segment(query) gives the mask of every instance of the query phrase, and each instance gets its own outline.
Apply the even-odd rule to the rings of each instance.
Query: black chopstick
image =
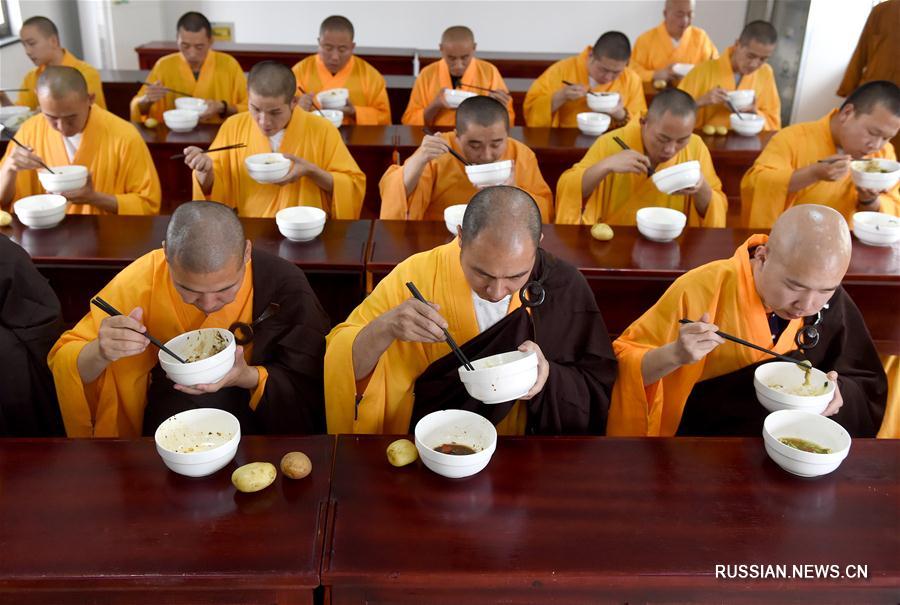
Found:
[[[745,120],[742,113],[738,111],[731,101],[729,101],[731,100],[726,98],[725,102],[729,108],[733,113],[737,114],[740,120]]]
[[[237,144],[220,147],[205,150],[203,153],[208,153],[226,150],[243,148],[247,146],[244,142]],[[185,159],[185,154],[181,154],[177,154],[170,156],[170,160]]]
[[[474,371],[474,368],[460,348],[452,337],[447,329],[442,328],[448,343],[451,348],[465,368],[469,371]],[[412,282],[407,282],[406,285],[416,299],[423,303],[427,304],[427,302],[420,292]]]
[[[312,95],[311,104],[314,111],[318,113],[321,117],[325,117],[322,112],[316,104],[315,100],[315,94],[309,93]],[[301,85],[298,84],[297,87],[302,94],[307,94]]]
[[[193,94],[180,91],[163,86],[162,86],[166,91],[177,95],[189,97],[193,97]],[[147,86],[157,86],[156,84],[144,81],[137,80],[136,83]]]
[[[131,328],[127,328],[146,337],[153,344],[173,358],[183,364],[187,363],[186,361],[167,348],[167,347],[154,337],[147,332],[141,333]],[[122,315],[121,313],[104,300],[98,296],[91,300],[90,302],[111,316],[117,316]]]
[[[33,153],[33,149],[26,146],[19,142],[10,131],[9,136],[11,141],[18,146],[32,153]],[[57,174],[46,164],[42,160],[38,159],[38,163],[51,174]],[[3,130],[3,127],[0,127],[0,130]]]
[[[621,138],[617,136],[613,136],[613,140],[624,150],[632,150]],[[647,176],[649,177],[653,175],[655,171],[652,167],[647,167]]]
[[[21,88],[17,89],[0,89],[0,93],[17,92],[27,92],[31,90],[31,89],[24,88]]]
[[[490,88],[483,87],[481,86],[464,83],[461,83],[460,86],[463,87],[467,87],[471,88],[488,92],[495,92],[495,90]]]
[[[602,94],[594,91],[589,90],[588,89],[587,94],[598,96],[602,96]],[[576,84],[567,80],[562,80],[563,84],[564,84],[568,86],[572,86],[576,85]]]
[[[720,331],[716,331],[716,334],[725,339],[762,352],[766,353],[783,361],[794,363],[806,369],[813,367],[807,360],[802,361],[776,353],[763,347],[759,346],[747,341]],[[688,319],[680,319],[678,323],[685,324],[696,323]]]
[[[473,165],[469,162],[462,156],[450,147],[449,142],[447,145],[447,151],[454,157],[458,160],[465,166],[470,166]],[[423,130],[426,135],[433,136],[435,135],[434,131],[428,128],[424,128]]]

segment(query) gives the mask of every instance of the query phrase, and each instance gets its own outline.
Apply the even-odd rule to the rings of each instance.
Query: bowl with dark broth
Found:
[[[793,474],[804,477],[814,477],[824,475],[836,470],[849,453],[851,438],[848,432],[839,424],[821,414],[800,410],[780,410],[769,414],[764,422],[763,437],[766,451],[770,458],[783,469]]]
[[[427,415],[418,422],[415,428],[415,443],[420,457],[427,468],[445,477],[458,478],[474,475],[486,467],[496,449],[497,435],[495,427],[485,418],[472,412],[461,410],[442,410]]]

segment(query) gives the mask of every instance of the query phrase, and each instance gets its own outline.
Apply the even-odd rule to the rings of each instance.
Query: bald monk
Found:
[[[513,160],[512,172],[506,184],[516,186],[528,192],[538,204],[543,222],[552,221],[553,206],[552,193],[542,176],[534,153],[525,145],[509,137],[509,114],[499,101],[489,97],[480,96],[467,99],[461,103],[456,113],[456,132],[426,135],[417,151],[401,166],[394,165],[388,168],[379,185],[382,202],[380,215],[382,219],[443,220],[444,210],[449,206],[466,203],[479,189],[468,180],[464,165],[447,150],[451,148],[472,164],[478,165],[507,160]]]
[[[180,17],[176,25],[176,40],[179,51],[162,57],[157,61],[146,80],[151,84],[142,86],[131,102],[131,120],[138,123],[151,117],[161,123],[165,110],[175,109],[175,99],[182,95],[172,92],[177,91],[206,100],[206,109],[200,116],[200,122],[220,123],[229,116],[245,111],[247,107],[246,79],[239,63],[230,55],[213,50],[212,26],[205,16],[197,12],[188,12]]]
[[[627,66],[631,53],[631,46],[627,37],[620,32],[610,31],[601,35],[594,45],[588,47],[578,55],[554,63],[531,85],[525,97],[524,106],[526,124],[531,127],[577,127],[577,113],[592,111],[587,104],[587,95],[592,93],[615,92],[620,94],[619,104],[607,112],[612,119],[610,129],[621,127],[633,119],[639,118],[647,109],[646,102],[640,77]]]
[[[37,92],[42,114],[28,119],[17,132],[16,139],[29,149],[9,144],[0,167],[0,206],[6,207],[14,200],[45,192],[38,179],[37,170],[42,169],[41,162],[49,166],[81,165],[88,168],[89,174],[86,184],[79,189],[62,193],[69,201],[68,214],[121,214],[138,215],[159,214],[161,191],[156,170],[146,144],[133,125],[93,103],[84,78],[77,69],[65,66],[46,67],[38,80]]]
[[[508,88],[496,67],[490,63],[475,57],[476,45],[473,32],[465,26],[453,26],[443,32],[440,44],[441,59],[423,68],[416,79],[408,105],[401,119],[402,124],[412,125],[453,126],[455,110],[449,106],[444,96],[444,89],[457,89],[481,95],[491,96],[506,106],[510,117],[510,123],[516,123],[512,101]]]
[[[849,96],[841,106],[815,122],[794,124],[773,136],[741,181],[742,221],[746,227],[768,229],[784,210],[798,204],[818,203],[835,208],[849,221],[856,211],[878,211],[900,217],[900,188],[897,184],[889,190],[879,191],[855,187],[850,172],[850,161],[869,157],[896,160],[895,150],[889,142],[900,131],[900,87],[887,81],[874,81],[863,85]]]
[[[247,217],[272,217],[283,208],[300,205],[322,208],[334,219],[355,219],[359,217],[365,189],[365,177],[347,149],[338,130],[324,118],[298,108],[296,79],[288,67],[272,61],[262,61],[252,68],[249,77],[249,111],[231,117],[222,126],[209,148],[245,143],[246,147],[207,155],[202,149],[193,146],[185,148],[185,164],[193,170],[194,197],[220,201],[237,209],[239,215]],[[293,162],[285,178],[275,184],[261,184],[251,179],[243,161],[252,154],[279,152]]]
[[[577,269],[540,249],[541,231],[540,212],[530,195],[516,187],[500,186],[480,190],[469,202],[457,240],[411,257],[397,266],[328,338],[325,363],[327,425],[330,433],[408,433],[422,416],[439,409],[457,408],[478,412],[496,425],[500,434],[603,434],[615,365],[607,332],[590,288]],[[469,397],[457,375],[458,361],[446,343],[442,328],[446,328],[470,360],[515,350],[535,352],[538,363],[537,382],[521,400],[487,406]],[[411,297],[405,283],[413,282],[429,304],[422,303]],[[527,308],[521,303],[524,295],[534,306]]]
[[[713,262],[689,271],[674,282],[659,301],[639,318],[614,343],[620,373],[614,389],[607,434],[642,436],[703,435],[728,435],[759,436],[768,411],[756,400],[752,376],[759,364],[773,361],[771,356],[725,340],[715,333],[720,330],[777,353],[808,361],[838,385],[833,398],[823,412],[848,430],[855,437],[874,437],[885,410],[886,381],[878,356],[859,310],[840,285],[850,262],[851,242],[848,226],[838,212],[823,206],[809,205],[790,209],[774,225],[770,235],[753,235],[737,249],[732,258]],[[796,336],[805,327],[814,326],[819,341],[809,349],[799,351]],[[695,322],[684,325],[678,323],[683,317]],[[803,342],[810,346],[815,339],[808,336]]]
[[[667,89],[655,96],[645,117],[599,137],[581,160],[561,176],[557,185],[556,223],[592,225],[599,222],[634,226],[637,212],[641,207],[654,206],[672,208],[686,213],[689,226],[724,227],[727,213],[727,202],[707,148],[699,136],[693,134],[696,106],[689,95],[676,89]],[[692,186],[669,195],[659,192],[648,174],[649,169],[657,171],[691,160],[700,161],[701,179]],[[622,139],[630,149],[624,151],[614,140],[614,136]]]
[[[662,81],[673,83],[681,78],[673,69],[676,63],[695,65],[718,57],[717,48],[703,29],[692,25],[696,2],[692,0],[666,0],[663,12],[664,20],[660,25],[643,33],[637,38],[629,65],[641,78],[643,82]]]
[[[775,50],[777,42],[777,32],[771,24],[765,21],[753,21],[745,26],[734,46],[728,48],[721,57],[698,65],[679,83],[679,88],[689,93],[697,100],[698,110],[697,128],[701,128],[707,125],[730,127],[730,115],[734,111],[727,105],[728,91],[751,90],[755,91],[754,100],[750,105],[742,107],[734,106],[738,111],[756,113],[765,119],[764,130],[778,130],[781,126],[781,105],[773,70],[766,62]]]
[[[110,317],[94,306],[76,326],[62,335],[47,358],[55,381],[67,434],[71,437],[133,437],[152,434],[164,419],[181,411],[207,406],[227,410],[240,420],[242,433],[307,433],[322,430],[322,358],[329,321],[301,270],[287,261],[252,248],[239,220],[227,206],[212,202],[189,202],[178,207],[170,220],[163,245],[127,266],[98,295],[126,315]],[[236,347],[234,366],[218,383],[186,386],[172,384],[158,365],[158,350],[146,337],[147,332],[163,342],[185,332],[203,328],[229,328],[236,322],[250,324],[270,308],[276,314],[254,326],[250,343]]]
[[[344,114],[344,124],[373,125],[391,125],[391,112],[384,77],[366,61],[354,54],[354,27],[346,17],[336,15],[325,18],[320,27],[318,41],[318,53],[302,60],[293,66],[292,70],[297,80],[300,93],[299,106],[306,111],[312,111],[315,106],[321,108],[321,104],[315,101],[315,93],[336,88],[346,88],[349,92],[347,104],[340,109]]]
[[[3,381],[0,391],[0,437],[29,437],[60,436],[64,434],[55,391],[46,358],[53,344],[62,332],[63,327],[59,300],[47,281],[37,270],[26,252],[4,235],[0,235],[0,367],[2,367]]]
[[[25,20],[20,28],[19,37],[28,57],[36,67],[27,73],[22,82],[21,88],[26,90],[19,91],[15,104],[36,109],[38,105],[36,89],[38,79],[46,67],[60,65],[72,67],[80,71],[87,82],[89,93],[94,96],[94,104],[106,109],[105,100],[99,73],[94,67],[77,58],[66,49],[61,46],[58,28],[50,19],[42,16],[34,16]],[[0,105],[11,105],[10,99],[0,91]]]

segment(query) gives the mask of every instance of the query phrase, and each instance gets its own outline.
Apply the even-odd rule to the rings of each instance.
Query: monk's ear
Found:
[[[89,101],[92,104],[96,103],[95,102],[95,97],[96,97],[95,93],[91,93],[88,95]]]
[[[767,255],[768,251],[766,245],[758,245],[754,250],[753,258],[759,261],[764,263],[767,259]]]
[[[848,103],[844,107],[840,109],[838,116],[839,120],[843,123],[847,121],[851,117],[855,114],[855,108],[853,104]]]
[[[297,106],[299,101],[299,97],[296,96],[292,97],[289,103],[289,107],[292,112]]]

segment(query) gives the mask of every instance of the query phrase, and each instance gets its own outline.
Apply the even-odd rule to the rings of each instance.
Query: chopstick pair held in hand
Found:
[[[446,338],[447,342],[462,364],[468,371],[474,371],[474,368],[446,328],[441,328]],[[423,303],[428,304],[426,300],[416,287],[413,282],[407,282],[406,286],[417,300]]]
[[[125,328],[133,331],[147,338],[153,344],[182,364],[187,362],[169,349],[161,342],[146,331],[142,333],[135,329],[131,328]],[[112,317],[123,315],[106,301],[98,296],[91,300],[91,303]]]

